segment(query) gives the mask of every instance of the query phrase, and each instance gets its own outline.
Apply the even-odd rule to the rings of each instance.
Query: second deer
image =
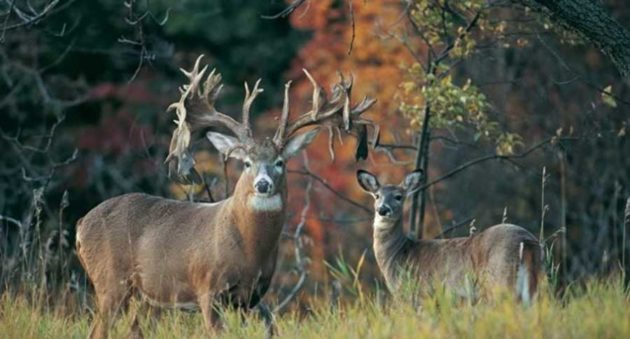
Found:
[[[402,277],[408,277],[423,284],[438,282],[442,283],[449,289],[458,294],[466,291],[467,279],[474,277],[485,294],[498,289],[511,290],[525,304],[529,303],[536,292],[541,274],[541,248],[535,236],[522,227],[509,224],[499,224],[470,236],[446,239],[422,240],[411,239],[404,233],[402,218],[405,198],[420,188],[423,173],[419,170],[414,171],[407,175],[400,185],[385,185],[381,186],[376,176],[366,171],[360,170],[356,174],[360,186],[374,197],[373,246],[377,262],[385,278],[388,289],[395,294],[400,289]]]

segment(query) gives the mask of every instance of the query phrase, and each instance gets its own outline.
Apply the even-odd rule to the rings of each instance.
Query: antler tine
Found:
[[[289,92],[292,81],[288,81],[285,84],[285,88],[282,112],[278,128],[274,137],[274,141],[277,146],[281,148],[285,135],[286,129],[288,124],[288,120],[290,112]]]
[[[354,79],[353,79],[352,75],[347,83],[342,73],[338,71],[338,75],[340,79],[340,91],[343,91],[343,109],[342,113],[343,121],[343,126],[346,132],[350,131],[352,120],[351,122],[350,109],[350,100],[352,87]]]
[[[184,99],[189,95],[194,96],[194,95],[201,96],[201,93],[199,87],[200,82],[207,69],[208,65],[204,66],[201,70],[199,70],[200,62],[204,56],[202,53],[196,60],[192,70],[188,71],[182,68],[179,70],[190,80],[189,84],[184,84],[181,88],[180,92],[181,92]]]
[[[308,78],[311,83],[313,87],[312,102],[312,109],[310,113],[313,120],[316,120],[322,103],[321,104],[320,99],[325,99],[325,97],[322,98],[322,92],[323,94],[322,88],[315,80],[309,72],[303,67],[303,71]]]
[[[361,114],[368,110],[377,100],[370,98],[365,98],[358,104],[353,107],[351,103],[351,92],[355,78],[345,79],[343,75],[339,73],[339,82],[332,87],[332,95],[330,100],[327,99],[325,93],[322,88],[305,68],[303,71],[313,86],[313,93],[312,106],[311,110],[298,116],[296,120],[284,127],[284,132],[283,137],[277,139],[282,140],[293,135],[299,130],[308,126],[313,126],[318,125],[327,127],[329,131],[338,131],[343,130],[347,133],[352,133],[355,124],[371,124],[370,120],[360,118]]]
[[[256,82],[254,87],[251,93],[247,82],[244,83],[245,91],[246,92],[243,104],[242,117],[242,123],[244,127],[250,130],[250,125],[249,121],[250,113],[251,106],[258,95],[265,90],[259,87],[261,81],[260,77]]]
[[[248,125],[242,124],[231,117],[217,110],[215,103],[223,87],[222,82],[222,75],[213,69],[207,77],[200,89],[198,83],[203,73],[199,74],[194,82],[191,79],[191,85],[184,86],[185,91],[182,96],[186,96],[186,102],[191,110],[191,123],[197,129],[206,127],[219,126],[227,128],[243,142],[248,141],[251,137],[251,132]],[[182,71],[186,74],[195,74],[195,69],[199,67],[196,65],[191,72]],[[201,71],[205,72],[207,66]]]
[[[299,116],[298,119],[288,126],[284,136],[291,136],[299,129],[309,126],[321,124],[326,124],[337,113],[342,106],[340,106],[338,100],[333,100],[329,102],[323,89],[306,69],[303,69],[303,71],[313,86],[312,107],[310,111]]]
[[[206,73],[208,66],[200,67],[201,60],[204,55],[200,55],[196,60],[193,68],[189,71],[181,69],[182,73],[188,78],[188,83],[179,87],[180,95],[179,100],[168,107],[167,111],[175,111],[177,118],[175,122],[177,126],[173,133],[169,151],[166,161],[170,163],[170,168],[176,168],[180,176],[187,175],[193,170],[194,162],[189,150],[192,131],[205,127],[218,126],[225,127],[238,137],[243,144],[251,141],[251,131],[249,127],[249,109],[254,99],[262,90],[258,88],[260,80],[257,82],[252,93],[246,88],[247,93],[244,105],[244,124],[239,123],[231,117],[218,111],[215,104],[222,87],[222,76],[214,68],[202,83],[202,79]]]

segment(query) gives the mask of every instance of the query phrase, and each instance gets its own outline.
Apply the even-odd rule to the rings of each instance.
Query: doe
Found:
[[[418,240],[412,239],[405,235],[402,222],[403,206],[406,197],[420,188],[423,173],[420,169],[409,173],[400,185],[387,185],[381,186],[376,176],[364,170],[358,170],[357,179],[360,186],[374,197],[373,247],[377,262],[390,292],[395,293],[399,290],[403,276],[407,276],[422,283],[440,282],[453,291],[460,294],[467,293],[467,279],[474,277],[485,294],[496,288],[511,290],[525,304],[529,303],[536,292],[541,274],[541,252],[539,242],[530,232],[519,226],[508,224],[499,224],[470,236],[446,239]]]

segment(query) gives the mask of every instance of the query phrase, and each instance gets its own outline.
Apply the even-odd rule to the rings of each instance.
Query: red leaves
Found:
[[[153,131],[149,128],[137,124],[132,115],[127,111],[122,110],[114,114],[105,115],[98,126],[92,126],[84,128],[79,136],[78,147],[85,150],[91,150],[103,154],[108,154],[117,155],[132,150],[140,150],[149,147],[153,142]]]

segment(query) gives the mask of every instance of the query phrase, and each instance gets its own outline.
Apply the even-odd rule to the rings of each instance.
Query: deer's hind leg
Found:
[[[103,287],[99,288],[95,286],[97,298],[98,311],[93,320],[93,322],[89,336],[90,339],[107,339],[109,330],[114,323],[121,310],[126,310],[129,303],[131,292],[131,287],[129,283],[125,281],[111,284],[105,288]]]
[[[145,317],[149,319],[152,329],[156,326],[158,320],[161,314],[161,309],[155,306],[150,305],[147,301],[140,301],[140,304],[135,311],[133,318],[131,332],[131,338],[135,339],[139,339],[144,338],[140,324],[141,319]]]

